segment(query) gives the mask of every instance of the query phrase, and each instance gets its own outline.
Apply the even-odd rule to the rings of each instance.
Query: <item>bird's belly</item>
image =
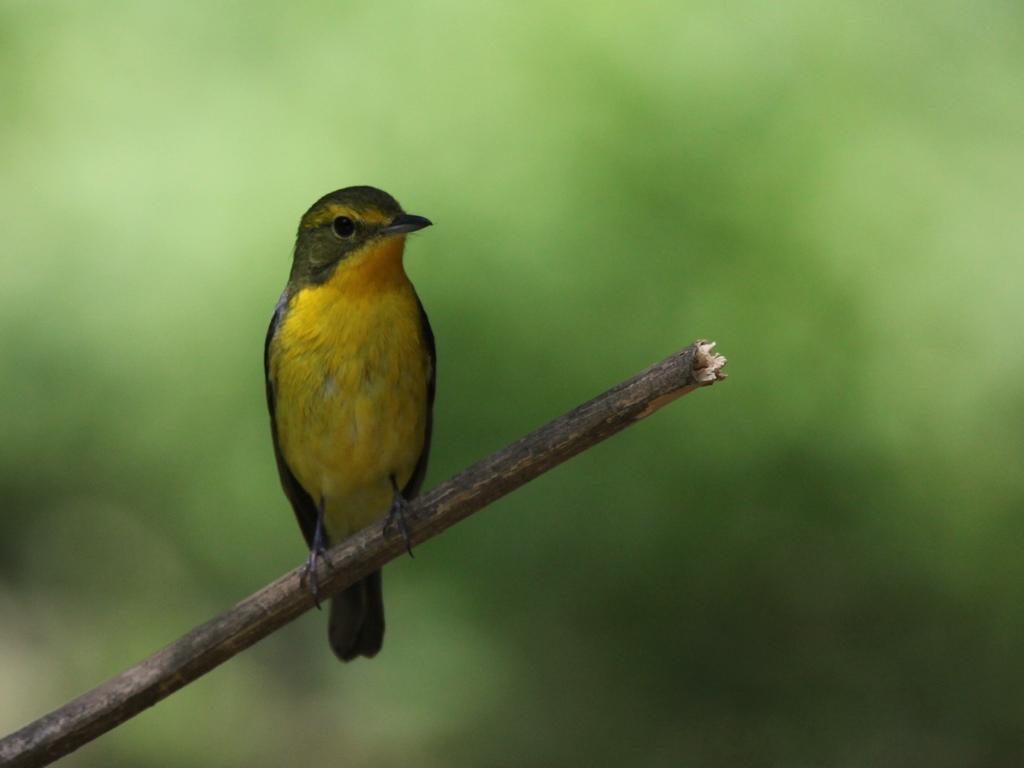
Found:
[[[395,487],[402,489],[412,476],[424,446],[427,404],[427,362],[418,326],[406,313],[381,333],[360,332],[359,338],[376,340],[371,344],[347,344],[344,335],[335,338],[333,344],[295,344],[283,350],[283,361],[275,386],[279,445],[284,458],[297,480],[316,502],[324,499],[324,522],[329,542],[335,543],[388,514]]]
[[[326,381],[317,404],[306,413],[305,425],[296,430],[282,430],[292,437],[283,439],[284,454],[297,479],[315,500],[325,499],[325,526],[330,542],[337,542],[386,515],[393,497],[392,477],[396,487],[403,488],[411,476],[423,446],[424,425],[422,395],[417,397],[398,388],[358,387],[354,394],[342,395],[342,391],[353,392],[352,388]]]
[[[424,425],[422,397],[394,388],[385,391],[363,388],[353,397],[343,397],[338,393],[325,397],[321,422],[310,431],[315,435],[308,467],[304,468],[313,483],[317,483],[325,500],[325,525],[330,541],[337,542],[385,515],[390,508],[395,487],[402,489],[412,475],[423,446]]]

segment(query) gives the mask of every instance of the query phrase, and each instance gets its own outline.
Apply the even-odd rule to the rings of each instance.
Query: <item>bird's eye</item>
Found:
[[[348,217],[341,216],[334,219],[332,224],[334,232],[340,237],[345,238],[350,237],[355,231],[355,223]]]

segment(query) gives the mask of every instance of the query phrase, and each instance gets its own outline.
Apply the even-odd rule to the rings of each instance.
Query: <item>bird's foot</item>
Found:
[[[324,541],[323,528],[323,499],[319,505],[317,522],[314,533],[312,545],[306,561],[300,571],[300,587],[304,588],[308,581],[315,606],[320,610],[321,606],[318,595],[317,560],[322,559],[332,570],[334,566],[327,553]]]
[[[412,517],[411,505],[398,489],[395,479],[392,476],[393,497],[391,505],[383,526],[383,532],[386,536],[391,529],[397,529],[401,534],[410,557],[413,556],[407,524],[407,516]]]

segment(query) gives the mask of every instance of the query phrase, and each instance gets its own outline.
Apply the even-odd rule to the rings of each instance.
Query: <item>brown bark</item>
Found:
[[[207,623],[195,629],[133,667],[0,741],[0,765],[21,768],[48,764],[111,729],[204,674],[313,607],[309,589],[301,586],[297,568]],[[414,545],[426,540],[575,455],[644,418],[671,401],[695,389],[725,378],[720,371],[726,360],[712,353],[713,343],[699,341],[482,460],[417,499],[412,505],[407,534]],[[330,567],[321,560],[317,571],[320,600],[327,598],[405,552],[406,545],[401,536],[378,522],[329,551]]]

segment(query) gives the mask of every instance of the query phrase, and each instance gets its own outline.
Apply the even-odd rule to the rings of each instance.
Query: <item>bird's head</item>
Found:
[[[405,213],[395,199],[385,192],[371,186],[353,186],[332,192],[318,200],[302,217],[298,231],[290,282],[293,288],[323,284],[339,268],[345,268],[389,254],[400,258],[405,235],[432,225],[425,217]]]

